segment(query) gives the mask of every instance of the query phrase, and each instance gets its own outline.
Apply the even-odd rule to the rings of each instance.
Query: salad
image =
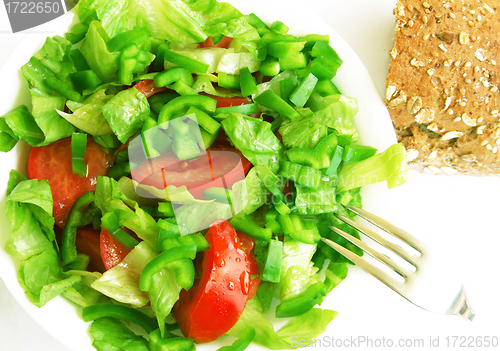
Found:
[[[326,236],[356,251],[325,226],[334,225],[353,232],[334,217],[334,213],[348,214],[345,205],[361,205],[359,187],[386,179],[390,188],[405,181],[404,150],[397,144],[378,154],[371,147],[356,145],[357,133],[351,121],[357,110],[356,99],[342,95],[331,81],[342,62],[323,35],[292,36],[283,22],[265,23],[253,14],[243,15],[229,4],[200,1],[186,3],[178,1],[146,2],[144,8],[123,8],[117,14],[118,1],[81,2],[76,11],[80,20],[65,37],[52,37],[22,69],[30,87],[33,108],[19,107],[1,118],[1,151],[9,151],[20,139],[33,147],[28,162],[28,177],[12,170],[8,185],[7,214],[14,231],[5,249],[21,261],[18,279],[32,301],[40,307],[59,294],[83,307],[82,318],[92,322],[90,332],[97,350],[131,350],[192,349],[196,343],[208,342],[226,334],[237,338],[232,349],[241,349],[252,341],[273,349],[291,348],[292,334],[310,339],[322,333],[337,313],[317,307],[329,292],[346,277],[348,262],[319,240]],[[276,332],[266,316],[292,319]],[[142,326],[142,334],[131,331],[122,320]]]

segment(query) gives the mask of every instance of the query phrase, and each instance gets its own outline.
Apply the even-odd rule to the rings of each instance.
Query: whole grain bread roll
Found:
[[[400,142],[406,147],[410,167],[424,172],[441,174],[500,175],[500,16],[498,0],[428,0],[424,1],[402,0],[397,2],[395,10],[396,27],[394,48],[390,51],[391,61],[386,82],[386,102]]]

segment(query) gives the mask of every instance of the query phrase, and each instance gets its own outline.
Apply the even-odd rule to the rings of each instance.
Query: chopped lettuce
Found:
[[[280,281],[279,284],[281,301],[284,301],[298,295],[306,290],[308,286],[315,282],[318,278],[317,273],[318,269],[314,265],[312,258],[316,251],[317,245],[315,244],[306,244],[295,240],[288,236],[284,236],[283,255]]]
[[[146,264],[154,258],[157,254],[155,250],[148,244],[144,241],[135,246],[132,250],[119,264],[107,271],[98,279],[93,282],[91,286],[96,290],[107,296],[112,298],[120,302],[130,304],[135,307],[144,307],[150,300],[147,292],[140,291],[139,282],[140,275]]]
[[[64,110],[65,98],[58,96],[40,96],[33,90],[31,90],[32,96],[32,114],[34,119],[38,126],[42,131],[45,137],[44,141],[37,146],[46,145],[71,135],[75,129],[72,125],[59,115],[56,110]]]
[[[357,99],[348,97],[339,94],[322,97],[317,93],[313,93],[309,99],[307,105],[314,113],[314,121],[322,125],[335,129],[337,134],[348,138],[352,141],[356,141],[358,138],[358,133],[354,126],[352,119],[356,114],[358,110]]]
[[[158,322],[161,335],[163,335],[165,330],[165,320],[170,313],[174,305],[179,298],[179,294],[182,288],[177,283],[174,272],[166,267],[165,269],[155,274],[152,278],[152,282],[150,290],[148,292],[150,299],[152,308],[155,313]]]
[[[61,111],[57,111],[61,117],[65,119],[75,127],[91,135],[102,135],[109,134],[113,132],[108,122],[104,117],[102,112],[102,108],[112,97],[112,95],[106,95],[106,89],[102,89],[87,98],[72,114]]]
[[[158,232],[158,227],[154,218],[142,209],[138,203],[126,197],[118,187],[118,183],[113,179],[108,177],[100,176],[97,181],[95,196],[95,204],[101,211],[104,214],[108,212],[114,212],[118,218],[120,225],[127,227],[135,233],[140,238],[149,243],[152,247],[156,247]]]
[[[129,88],[131,89],[124,90],[115,95],[106,103],[102,107],[102,112],[113,132],[123,144],[141,128],[146,118],[150,116],[150,109],[148,100],[140,91],[135,88]]]
[[[103,318],[100,318],[93,321],[89,331],[93,339],[92,345],[99,351],[149,351],[148,342],[143,336],[137,335],[128,328],[121,322],[119,320],[112,318],[107,317]]]
[[[279,162],[284,158],[284,153],[285,149],[271,129],[271,124],[265,121],[249,117],[239,114],[232,113],[221,122],[226,133],[231,141],[253,165],[267,165],[271,171],[276,172],[279,166]]]
[[[62,282],[63,278],[59,257],[55,247],[54,222],[52,215],[52,194],[47,180],[39,181],[35,179],[29,180],[17,172],[13,170],[10,175],[7,194],[6,213],[12,228],[12,234],[7,241],[5,249],[8,253],[21,259],[21,263],[18,274],[18,279],[29,297],[37,306],[42,306],[54,297],[63,292],[77,282],[77,278],[68,278],[69,280]]]
[[[350,163],[343,166],[339,173],[338,186],[338,191],[341,192],[366,185],[373,184],[378,182],[387,181],[388,188],[392,188],[403,184],[406,180],[407,175],[406,152],[404,147],[400,144],[394,144],[382,152],[362,161]]]
[[[111,38],[120,33],[140,27],[146,27],[153,37],[179,43],[194,43],[203,42],[208,36],[222,32],[230,20],[241,17],[241,13],[229,4],[212,1],[192,1],[172,0],[168,1],[150,0],[137,1],[121,0],[100,0],[95,1],[87,0],[79,2],[78,15],[83,16],[89,8],[96,11],[98,17],[107,33]]]
[[[299,345],[294,343],[294,341],[304,339],[308,340],[313,339],[325,332],[327,325],[337,316],[337,312],[329,310],[314,308],[305,313],[294,318],[279,330],[275,331],[271,322],[262,315],[259,304],[255,298],[248,302],[243,312],[235,326],[228,332],[228,335],[238,337],[243,330],[248,326],[255,328],[256,334],[254,340],[257,343],[272,350],[277,350],[297,348]]]
[[[297,209],[297,213],[302,215],[317,214],[328,212],[335,212],[337,208],[336,197],[337,189],[332,187],[311,188],[300,185],[296,187],[297,193],[295,200],[295,204]]]
[[[106,45],[109,40],[109,38],[104,31],[100,22],[96,21],[91,21],[85,40],[82,43],[80,50],[90,67],[103,82],[108,82],[116,79],[117,78],[116,74],[119,67],[119,53],[110,53]]]
[[[298,112],[300,113],[301,117],[295,120],[286,119],[280,126],[279,131],[283,139],[284,145],[288,148],[301,148],[314,149],[323,138],[328,135],[328,127],[315,121],[314,115],[310,109],[299,109]]]

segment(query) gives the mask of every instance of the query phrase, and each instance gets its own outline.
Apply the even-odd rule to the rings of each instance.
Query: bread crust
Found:
[[[499,1],[455,0],[399,0],[395,9],[395,44],[391,52],[391,61],[386,82],[386,103],[400,142],[406,147],[410,167],[424,172],[442,174],[500,175],[500,22]]]

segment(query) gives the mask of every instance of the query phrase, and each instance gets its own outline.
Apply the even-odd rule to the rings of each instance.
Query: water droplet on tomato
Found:
[[[246,271],[245,271],[241,273],[240,277],[241,289],[244,295],[248,295],[249,293],[250,277],[250,273]]]
[[[233,282],[229,282],[228,286],[228,290],[233,291],[235,288],[235,286]]]
[[[222,257],[218,256],[216,259],[216,265],[220,267],[224,267],[226,263],[224,259]]]
[[[242,260],[238,257],[235,259],[237,263],[238,263]]]

